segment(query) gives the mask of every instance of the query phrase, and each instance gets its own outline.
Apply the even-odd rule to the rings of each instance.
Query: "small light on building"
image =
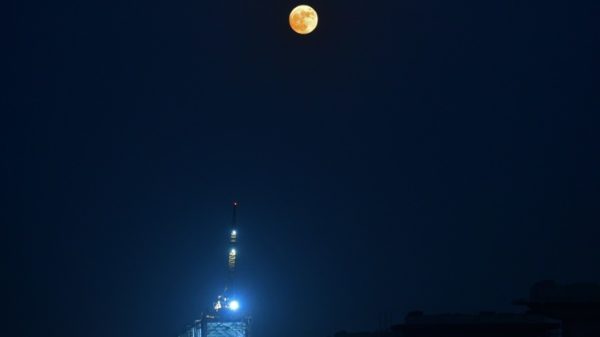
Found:
[[[229,309],[231,309],[233,311],[237,311],[239,309],[240,305],[238,301],[236,300],[234,300],[229,303]]]

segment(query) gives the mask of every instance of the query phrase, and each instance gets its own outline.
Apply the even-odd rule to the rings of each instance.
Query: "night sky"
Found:
[[[600,7],[597,1],[448,0],[309,1],[320,15],[315,33],[301,37],[288,27],[288,13],[298,2],[266,0],[10,1],[6,8],[3,79],[9,80],[1,98],[0,134],[2,301],[9,312],[2,329],[14,331],[14,336],[89,337],[174,337],[211,305],[226,281],[227,230],[231,220],[231,202],[239,199],[239,281],[243,308],[252,315],[255,337],[325,337],[339,330],[376,329],[382,313],[390,311],[397,322],[409,311],[444,312],[511,311],[513,299],[526,296],[531,283],[550,278],[561,282],[600,281]]]

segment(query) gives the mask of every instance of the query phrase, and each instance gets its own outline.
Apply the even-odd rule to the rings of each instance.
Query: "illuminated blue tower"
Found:
[[[223,294],[218,296],[216,301],[213,306],[214,311],[218,313],[223,310],[228,310],[234,312],[238,311],[240,307],[240,303],[236,297],[235,276],[238,252],[237,245],[238,232],[237,213],[238,201],[233,201],[233,216],[232,225],[229,232],[228,269],[228,274],[227,283],[223,292]]]
[[[238,239],[238,230],[237,215],[238,201],[233,201],[233,219],[231,228],[229,228],[228,253],[228,257],[227,261],[228,269],[227,283],[222,294],[218,296],[210,311],[202,315],[201,319],[195,321],[193,325],[186,330],[180,337],[249,337],[250,316],[246,316],[242,313],[243,309],[237,296],[236,279],[236,271],[238,255],[239,254],[237,245]]]

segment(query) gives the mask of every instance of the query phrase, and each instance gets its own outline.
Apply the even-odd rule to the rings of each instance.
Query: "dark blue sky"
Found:
[[[227,231],[233,198],[240,200],[240,274],[245,308],[253,314],[255,337],[324,337],[338,330],[374,329],[382,312],[393,311],[399,321],[408,310],[443,311],[513,310],[510,301],[526,295],[529,285],[540,279],[599,281],[600,193],[600,63],[599,5],[593,1],[452,1],[430,0],[380,1],[312,1],[320,16],[319,28],[309,36],[297,36],[287,26],[287,14],[298,3],[287,1],[24,1],[8,4],[8,37],[4,44],[7,87],[2,97],[1,142],[3,252],[5,302],[10,307],[9,326],[19,336],[59,336],[166,337],[175,335],[213,301],[225,281]]]

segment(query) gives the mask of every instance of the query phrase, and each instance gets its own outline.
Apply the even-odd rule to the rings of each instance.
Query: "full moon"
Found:
[[[310,33],[317,27],[318,21],[318,16],[316,11],[311,7],[307,5],[299,5],[292,10],[289,16],[289,22],[291,27],[296,33],[305,35]]]

